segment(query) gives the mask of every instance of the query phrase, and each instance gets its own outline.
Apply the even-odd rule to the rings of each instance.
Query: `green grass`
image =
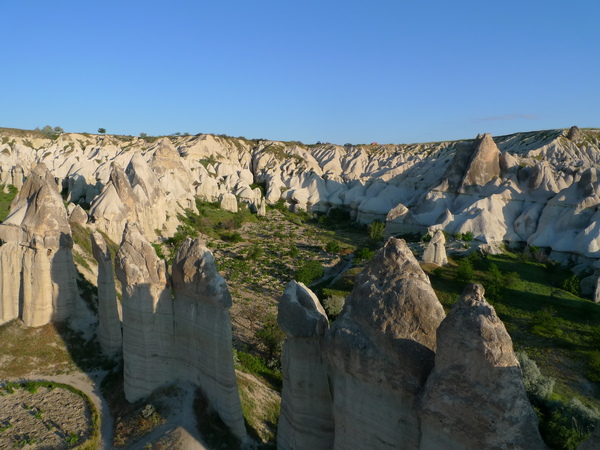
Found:
[[[9,208],[15,196],[17,195],[18,191],[16,187],[10,184],[8,187],[9,192],[7,193],[4,192],[4,186],[0,186],[0,222],[2,222],[8,217],[9,213]]]

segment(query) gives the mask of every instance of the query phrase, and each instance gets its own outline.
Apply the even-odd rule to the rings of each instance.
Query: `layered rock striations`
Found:
[[[173,361],[172,349],[173,337],[173,310],[170,281],[167,272],[166,262],[158,258],[154,249],[145,237],[141,227],[135,222],[126,223],[121,246],[115,257],[116,275],[122,285],[124,387],[127,400],[133,402],[150,395],[154,390],[163,385],[171,378]]]
[[[137,223],[127,222],[121,246],[116,256],[116,274],[122,284],[123,298],[123,349],[125,392],[127,399],[132,402],[145,398],[162,385],[179,381],[188,382],[201,388],[215,410],[236,436],[244,441],[246,433],[234,367],[232,345],[232,326],[229,312],[231,297],[224,279],[218,273],[212,254],[200,241],[187,239],[182,245],[174,260],[172,278],[168,276],[165,261],[159,259]]]
[[[201,387],[213,408],[233,433],[243,440],[246,434],[234,366],[232,346],[232,327],[229,310],[232,304],[232,299],[225,281],[218,271],[211,252],[198,240],[187,239],[180,248],[174,260],[172,283],[174,293],[173,310],[173,340],[172,355],[175,359],[173,366],[173,377],[185,380]]]
[[[334,423],[332,407],[332,400],[326,366],[321,351],[322,341],[329,324],[326,314],[317,297],[301,283],[292,281],[287,285],[278,306],[278,323],[286,335],[282,356],[283,389],[277,439],[278,449],[331,449],[334,441]]]
[[[418,448],[420,438],[419,419],[414,404],[434,364],[437,329],[445,315],[429,281],[403,240],[391,238],[359,276],[342,312],[325,336],[324,356],[328,364],[332,388],[335,440],[334,449],[354,449],[367,448],[377,442],[378,448]]]
[[[77,271],[73,262],[72,251],[73,242],[65,208],[54,179],[44,164],[39,164],[31,172],[21,190],[11,204],[11,213],[0,226],[0,238],[5,244],[0,247],[0,278],[2,282],[0,290],[2,296],[0,300],[0,324],[16,318],[22,319],[26,326],[38,327],[48,323],[70,320],[75,327],[84,328],[93,321],[91,313],[80,297],[76,282]]]
[[[481,449],[502,448],[525,449],[546,449],[538,430],[538,421],[526,394],[519,365],[513,351],[512,342],[502,322],[496,314],[493,307],[485,301],[483,286],[472,284],[467,287],[437,331],[437,352],[435,358],[435,367],[428,379],[422,397],[419,412],[422,434],[419,448],[423,450],[452,449]]]
[[[97,279],[98,297],[98,324],[97,337],[103,352],[106,356],[113,357],[122,354],[122,349],[121,306],[117,299],[111,254],[110,250],[103,236],[98,232],[94,232],[91,237],[93,255],[98,264],[98,275]]]

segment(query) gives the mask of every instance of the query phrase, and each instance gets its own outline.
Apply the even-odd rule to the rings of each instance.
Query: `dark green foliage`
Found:
[[[580,280],[578,276],[574,274],[566,280],[564,281],[563,285],[563,289],[575,295],[579,295],[580,293]]]
[[[243,238],[240,233],[236,231],[232,232],[228,232],[224,231],[220,233],[219,234],[220,238],[225,241],[234,243],[238,243],[243,241]]]
[[[261,328],[257,331],[256,336],[268,351],[268,359],[271,360],[275,358],[279,359],[282,347],[285,337],[285,335],[278,325],[276,315],[271,314],[266,317]]]
[[[555,382],[553,378],[542,375],[535,361],[529,358],[527,354],[523,352],[517,352],[516,355],[519,361],[522,371],[525,388],[528,395],[532,401],[537,402],[548,399],[552,394],[554,388]]]
[[[101,134],[106,134],[106,129],[104,128],[98,128],[98,133]]]
[[[385,223],[378,220],[376,220],[368,225],[369,237],[374,241],[379,241],[383,240],[384,233],[385,227]]]
[[[324,271],[323,267],[319,261],[313,261],[305,261],[297,270],[294,277],[296,281],[301,282],[308,286],[309,284],[323,276]]]
[[[0,222],[4,221],[8,217],[9,213],[9,208],[14,198],[18,194],[18,190],[14,185],[9,185],[8,188],[9,193],[5,193],[3,187],[0,187]]]
[[[298,257],[299,253],[299,251],[298,247],[294,244],[293,243],[290,247],[288,254],[290,257],[294,258]]]
[[[329,241],[326,246],[326,251],[332,253],[337,253],[340,251],[340,247],[338,242],[336,241]]]
[[[333,229],[338,228],[350,226],[352,223],[349,211],[339,208],[335,207],[330,209],[327,214],[319,217],[318,222],[322,225]]]
[[[251,245],[248,249],[247,254],[246,256],[248,260],[254,261],[259,259],[263,256],[264,252],[263,248],[260,244],[256,243]]]
[[[355,253],[355,264],[359,264],[363,262],[369,262],[373,257],[375,253],[376,252],[366,247],[365,247],[358,249]]]
[[[470,259],[464,257],[459,263],[457,271],[455,276],[457,280],[467,283],[473,282],[474,278],[474,272],[473,265]]]
[[[422,241],[426,243],[431,241],[432,237],[429,233],[428,233],[423,236]]]
[[[272,388],[280,392],[282,388],[282,376],[280,371],[274,370],[268,367],[265,361],[261,358],[245,352],[239,351],[237,353],[237,357],[240,367],[246,372],[259,376],[269,383]]]

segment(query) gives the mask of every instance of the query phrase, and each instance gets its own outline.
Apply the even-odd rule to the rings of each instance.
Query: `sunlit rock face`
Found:
[[[436,230],[433,235],[430,241],[425,249],[423,256],[423,262],[428,263],[432,263],[441,266],[446,265],[448,262],[445,248],[445,244],[446,240],[442,230]]]
[[[327,373],[321,352],[322,340],[329,327],[327,316],[316,295],[301,283],[292,280],[287,286],[278,306],[278,323],[286,335],[282,356],[283,387],[281,409],[278,427],[277,441],[279,449],[293,449],[306,448],[323,450],[332,448],[334,437],[334,423],[332,409],[332,401]]]
[[[226,282],[218,272],[213,256],[200,240],[187,239],[178,251],[173,264],[173,281],[174,301],[173,305],[174,335],[172,354],[175,359],[173,366],[173,378],[187,380],[201,388],[225,424],[239,437],[243,440],[246,434],[234,366],[232,347],[232,326],[229,311],[232,301]]]
[[[484,298],[484,291],[481,285],[473,284],[467,287],[437,331],[437,350],[434,368],[427,381],[422,398],[419,412],[422,435],[419,448],[424,450],[486,448],[542,449],[546,448],[539,434],[537,418],[526,395],[520,368],[513,351],[512,342],[502,322]]]
[[[0,226],[0,238],[5,244],[0,247],[0,278],[2,282],[0,304],[0,324],[20,317],[26,326],[37,327],[52,322],[71,321],[72,325],[80,329],[87,327],[93,320],[91,313],[79,296],[76,281],[76,271],[72,255],[72,238],[65,208],[54,179],[44,164],[38,164],[31,172],[21,190],[12,202],[9,216]]]
[[[415,407],[415,401],[433,367],[436,344],[436,331],[445,315],[429,281],[404,241],[391,238],[357,278],[354,289],[346,301],[343,311],[324,337],[324,356],[328,364],[332,392],[335,427],[334,449],[354,449],[367,448],[377,442],[379,448],[418,448],[420,437],[419,419]]]

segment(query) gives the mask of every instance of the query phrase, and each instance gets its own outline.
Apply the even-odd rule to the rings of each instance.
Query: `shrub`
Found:
[[[256,243],[249,247],[247,254],[247,258],[250,260],[256,260],[262,257],[264,253],[264,252],[263,248],[258,244]]]
[[[385,227],[385,223],[378,220],[376,220],[368,225],[369,235],[370,238],[375,241],[379,241],[383,240],[384,233]]]
[[[338,317],[342,310],[345,303],[345,297],[338,295],[333,295],[328,297],[323,300],[323,306],[330,320],[334,320]]]
[[[465,241],[473,241],[474,237],[472,232],[470,231],[468,231],[462,235],[462,239]]]
[[[549,398],[552,394],[554,387],[555,381],[553,378],[542,375],[535,361],[531,360],[525,352],[517,352],[516,355],[521,367],[525,389],[531,400],[538,402]]]
[[[317,279],[323,276],[324,271],[323,267],[320,262],[314,260],[312,261],[308,261],[298,268],[295,274],[295,280],[303,283],[306,285],[308,285]]]
[[[262,327],[257,331],[256,336],[266,348],[268,352],[268,359],[271,360],[275,358],[279,358],[285,337],[285,335],[278,325],[276,316],[273,314],[269,314],[266,318]]]
[[[580,293],[580,280],[578,276],[574,274],[566,280],[564,281],[563,285],[563,289],[573,294],[578,296]]]
[[[462,281],[468,283],[472,282],[474,278],[474,271],[472,262],[466,258],[461,260],[458,266],[455,276],[457,280]]]
[[[369,248],[364,247],[366,248],[361,248],[356,251],[355,254],[355,263],[358,264],[362,262],[366,262],[370,261],[373,257],[375,253],[374,251],[369,249]]]
[[[426,243],[431,241],[432,237],[428,232],[427,234],[426,234],[422,237],[422,241]]]
[[[296,245],[294,244],[292,244],[288,253],[288,255],[293,258],[294,258],[298,257],[299,253],[299,251]]]
[[[326,247],[326,251],[332,253],[337,253],[340,251],[340,247],[338,242],[336,241],[331,241],[327,243]]]

